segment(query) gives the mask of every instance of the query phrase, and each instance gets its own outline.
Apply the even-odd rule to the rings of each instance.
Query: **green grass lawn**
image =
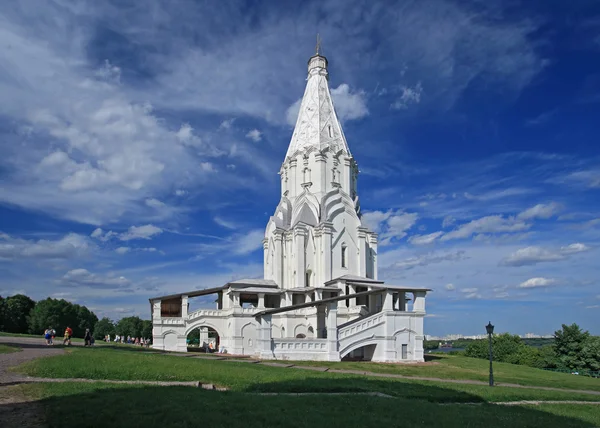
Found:
[[[0,354],[4,354],[9,353],[21,351],[19,347],[0,344]]]
[[[450,379],[462,379],[488,381],[489,371],[489,364],[487,360],[450,355],[437,355],[430,357],[432,365],[390,364],[355,362],[342,362],[333,364],[326,362],[303,362],[297,364],[365,371],[380,373],[391,373],[409,376],[417,376]],[[547,371],[524,366],[498,362],[494,362],[493,365],[495,381],[499,383],[511,383],[528,386],[542,386],[575,389],[593,390],[600,391],[600,380],[594,378]]]
[[[27,395],[37,398],[45,407],[47,424],[52,428],[69,427],[120,427],[143,426],[149,428],[206,426],[236,428],[291,427],[295,428],[342,427],[422,426],[507,428],[542,427],[548,428],[591,427],[600,424],[598,408],[591,405],[529,406],[509,407],[489,404],[473,405],[445,405],[419,400],[381,398],[366,396],[261,396],[232,392],[222,393],[187,387],[157,387],[103,384],[93,383],[32,384],[20,386]],[[435,396],[437,387],[430,386],[431,394]]]
[[[72,348],[67,354],[33,361],[20,366],[18,370],[29,375],[41,377],[84,378],[99,380],[125,380],[198,381],[225,386],[235,392],[339,392],[358,391],[362,392],[377,391],[403,398],[425,400],[433,402],[469,402],[535,400],[573,400],[600,401],[600,396],[596,395],[574,393],[569,391],[551,391],[463,384],[456,384],[405,379],[390,379],[347,374],[338,374],[267,366],[256,364],[164,355],[154,353],[136,352],[131,348],[98,348],[94,349]],[[435,366],[442,372],[443,367]],[[554,383],[557,388],[561,383]]]

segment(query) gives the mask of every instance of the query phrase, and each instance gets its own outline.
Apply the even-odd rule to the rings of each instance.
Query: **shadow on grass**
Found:
[[[235,428],[272,427],[342,427],[359,426],[364,427],[441,425],[448,427],[461,427],[468,426],[492,428],[499,427],[590,427],[595,425],[582,420],[552,414],[531,408],[498,406],[484,403],[480,405],[445,405],[424,400],[425,397],[442,397],[450,394],[464,401],[477,402],[479,398],[437,387],[421,385],[411,398],[385,398],[361,395],[318,395],[296,396],[285,395],[267,396],[255,394],[227,392],[223,393],[187,387],[116,387],[105,384],[82,384],[67,383],[34,385],[33,393],[47,397],[34,402],[0,405],[0,415],[13,415],[14,425],[2,425],[23,428],[23,419],[19,420],[18,415],[30,415],[42,407],[49,427],[121,427],[142,426],[150,428],[206,426]],[[253,385],[255,390],[283,389],[290,390],[296,386],[283,383]],[[324,390],[336,391],[336,380],[330,380],[322,386]]]

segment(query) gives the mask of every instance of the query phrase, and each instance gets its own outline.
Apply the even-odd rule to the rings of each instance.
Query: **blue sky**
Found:
[[[420,1],[380,2],[343,0],[303,2],[284,8],[283,2],[109,1],[31,1],[0,4],[0,294],[26,293],[37,299],[49,296],[69,299],[115,319],[132,314],[149,317],[148,297],[223,284],[233,278],[262,276],[262,234],[279,198],[278,170],[287,149],[298,101],[304,90],[307,58],[313,53],[317,31],[330,64],[330,87],[352,152],[360,167],[359,192],[365,221],[380,234],[379,275],[390,283],[433,288],[427,302],[426,334],[481,333],[490,319],[500,331],[550,333],[565,323],[575,322],[600,335],[600,148],[598,140],[600,105],[600,8],[595,1]]]

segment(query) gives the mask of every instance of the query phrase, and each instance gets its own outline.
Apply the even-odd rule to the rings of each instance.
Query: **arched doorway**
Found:
[[[218,333],[214,328],[207,326],[198,326],[189,332],[186,338],[186,341],[188,352],[217,352],[221,343],[221,339]]]

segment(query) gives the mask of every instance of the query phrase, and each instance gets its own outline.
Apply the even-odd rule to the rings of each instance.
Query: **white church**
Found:
[[[362,223],[357,186],[358,166],[351,153],[333,105],[328,83],[328,60],[318,53],[308,60],[307,84],[289,147],[279,173],[281,180],[281,199],[266,227],[264,241],[264,279],[247,279],[232,281],[220,287],[192,291],[150,299],[153,325],[153,347],[162,350],[188,352],[186,337],[195,329],[200,329],[200,341],[229,354],[250,356],[262,359],[338,361],[347,358],[384,362],[423,362],[425,298],[429,289],[389,285],[378,279],[377,258],[377,236]],[[189,298],[214,295],[217,307],[189,312]]]

